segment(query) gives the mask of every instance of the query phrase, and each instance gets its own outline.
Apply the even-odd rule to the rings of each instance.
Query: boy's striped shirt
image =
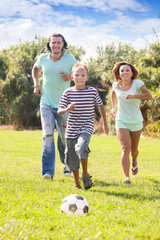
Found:
[[[76,109],[69,112],[69,115],[67,123],[66,134],[66,138],[68,138],[72,139],[76,138],[82,133],[88,133],[90,136],[93,132],[94,126],[94,108],[96,104],[98,107],[103,104],[98,92],[95,88],[88,86],[85,87],[87,88],[80,90],[78,90],[73,87],[66,89],[61,98],[58,108],[60,109],[60,108],[64,109],[70,104],[73,102],[77,103],[75,105]]]

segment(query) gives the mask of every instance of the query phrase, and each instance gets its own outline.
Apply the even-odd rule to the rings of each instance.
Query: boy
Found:
[[[86,66],[82,63],[78,63],[72,67],[72,79],[76,85],[65,90],[63,94],[59,103],[58,110],[58,114],[64,114],[67,112],[69,112],[66,131],[65,135],[66,139],[65,162],[73,172],[75,183],[75,188],[82,189],[79,179],[79,175],[80,161],[82,166],[82,173],[83,185],[86,190],[92,187],[92,182],[91,177],[88,173],[87,164],[88,166],[89,145],[91,134],[93,133],[94,123],[94,109],[95,103],[98,107],[103,121],[104,132],[107,134],[109,130],[107,125],[105,109],[97,90],[92,87],[84,85],[88,79],[88,70]]]

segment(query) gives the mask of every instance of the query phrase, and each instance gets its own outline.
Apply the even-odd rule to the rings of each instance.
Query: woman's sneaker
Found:
[[[83,185],[86,190],[91,188],[93,183],[92,182],[91,178],[92,176],[91,175],[87,175],[87,176],[82,177],[83,183]]]

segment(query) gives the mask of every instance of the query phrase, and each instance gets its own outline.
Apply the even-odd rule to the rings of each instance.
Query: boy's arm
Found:
[[[75,109],[76,107],[75,108],[75,103],[74,102],[70,104],[64,109],[62,108],[58,108],[57,114],[58,113],[60,115],[64,114]]]
[[[103,121],[103,128],[105,133],[108,134],[109,130],[106,118],[106,112],[104,106],[105,105],[100,105],[99,109],[101,117],[102,117]]]

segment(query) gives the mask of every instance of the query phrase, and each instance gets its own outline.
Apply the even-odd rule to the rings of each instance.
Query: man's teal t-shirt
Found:
[[[117,97],[118,103],[118,110],[116,114],[116,120],[120,120],[126,123],[136,123],[144,120],[143,119],[140,109],[140,100],[138,99],[128,99],[124,98],[124,95],[127,94],[140,94],[140,87],[144,85],[144,82],[140,80],[136,79],[134,79],[131,88],[127,91],[122,91],[117,88],[118,82],[114,82],[113,85],[113,89],[115,92]]]
[[[72,68],[75,64],[77,61],[73,55],[71,54],[66,54],[64,53],[63,57],[57,62],[53,62],[50,58],[50,53],[45,53],[47,54],[42,53],[38,58],[35,64],[38,68],[43,70],[43,81],[42,94],[40,102],[40,104],[45,104],[50,106],[53,108],[58,108],[58,104],[63,93],[66,88],[70,87],[70,81],[66,81],[66,83],[62,78],[60,72],[65,72],[69,74],[71,74]]]

